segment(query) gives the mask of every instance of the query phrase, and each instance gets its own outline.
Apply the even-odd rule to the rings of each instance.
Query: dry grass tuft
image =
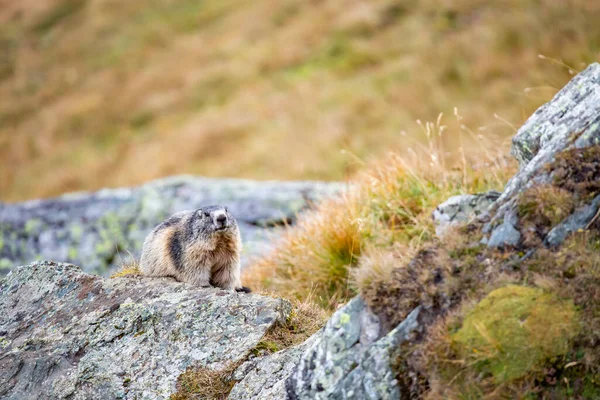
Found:
[[[333,310],[374,280],[384,280],[392,267],[399,262],[398,257],[389,258],[386,253],[395,253],[405,260],[435,235],[431,214],[435,207],[452,195],[500,189],[514,170],[502,160],[489,153],[479,159],[480,165],[470,164],[466,159],[455,168],[450,168],[442,142],[447,127],[441,124],[441,115],[435,123],[422,125],[430,144],[415,157],[405,158],[393,154],[378,162],[352,182],[353,188],[340,197],[323,202],[311,213],[302,217],[295,226],[286,233],[273,253],[244,272],[244,281],[255,287],[262,287],[295,299],[304,299],[309,293],[314,294],[316,301],[328,310]],[[461,118],[457,115],[454,134],[465,134],[460,122]]]
[[[217,371],[206,368],[190,368],[178,378],[177,386],[178,391],[170,396],[170,400],[191,400],[195,399],[212,400],[225,400],[236,382],[231,378],[233,373],[241,363],[229,365],[223,369]]]
[[[120,270],[111,275],[110,278],[126,277],[131,276],[135,276],[142,275],[142,274],[139,268],[139,263],[137,260],[133,260],[122,265]]]
[[[520,219],[520,229],[524,236],[524,244],[531,247],[540,245],[542,240],[551,229],[569,215],[576,206],[576,202],[573,193],[565,189],[551,185],[539,185],[528,189],[521,194],[518,200],[518,211]]]
[[[329,314],[313,301],[310,297],[302,301],[292,301],[292,313],[285,323],[276,325],[266,334],[253,351],[254,355],[263,355],[279,351],[298,344],[302,343],[316,332],[323,327],[329,316]]]

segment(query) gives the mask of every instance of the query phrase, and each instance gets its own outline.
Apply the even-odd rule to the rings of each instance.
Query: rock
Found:
[[[555,226],[544,227],[552,230],[540,240],[549,245],[558,246],[566,237],[568,232],[587,228],[598,212],[599,202],[598,198],[588,198],[596,192],[583,193],[582,185],[590,184],[590,171],[577,171],[579,165],[586,162],[598,170],[600,147],[600,64],[592,64],[558,92],[552,100],[538,109],[519,130],[513,140],[511,152],[520,164],[520,170],[509,182],[501,195],[493,205],[489,213],[489,220],[483,229],[488,236],[488,246],[493,247],[515,246],[522,245],[522,234],[518,232],[524,224],[519,215],[518,201],[522,194],[531,188],[543,185],[558,187],[557,181],[570,180],[560,188],[568,190],[577,203],[576,210]],[[557,164],[557,159],[567,160],[566,166]]]
[[[600,195],[598,195],[586,206],[579,209],[550,231],[545,238],[545,244],[551,247],[559,246],[567,237],[571,233],[588,226],[588,225],[593,219],[597,217],[600,212]]]
[[[516,246],[520,243],[521,235],[519,231],[516,227],[518,222],[517,216],[513,213],[507,215],[503,222],[493,231],[487,243],[488,247],[493,247]]]
[[[322,330],[313,335],[303,343],[288,349],[283,350],[274,354],[248,361],[241,366],[234,375],[234,380],[240,381],[233,388],[227,399],[235,400],[250,400],[254,399],[269,400],[280,400],[286,398],[285,380],[289,377],[298,363],[302,355],[313,343],[321,338]]]
[[[381,330],[378,318],[370,312],[361,298],[356,297],[334,314],[324,328],[299,347],[291,349],[265,357],[247,374],[245,379],[235,385],[230,397],[232,399],[248,399],[252,398],[271,399],[400,399],[400,389],[391,366],[391,358],[400,344],[410,339],[420,326],[417,320],[419,308],[412,312],[406,320],[386,335],[381,338]]]
[[[342,190],[343,184],[312,182],[258,182],[246,180],[194,178],[190,177],[174,177],[153,182],[136,188],[108,189],[93,193],[76,193],[49,200],[37,200],[14,204],[0,204],[0,276],[5,275],[10,268],[40,259],[49,259],[82,265],[85,271],[107,276],[121,263],[139,256],[144,238],[158,223],[175,212],[211,204],[222,204],[227,206],[239,222],[244,243],[243,266],[253,257],[263,254],[272,247],[269,238],[278,233],[278,226],[293,222],[297,213],[307,207],[309,203]]]
[[[525,178],[533,172],[539,161],[548,160],[551,154],[564,148],[571,137],[575,133],[581,133],[588,128],[590,124],[597,123],[599,119],[600,99],[600,64],[593,63],[585,70],[576,76],[556,94],[552,100],[539,108],[522,126],[512,140],[511,154],[518,160],[521,170],[528,170],[530,174],[522,174],[513,182],[514,190],[522,183]],[[538,162],[530,165],[534,158],[539,158]]]
[[[24,400],[29,399],[166,399],[174,392],[177,377],[189,367],[200,366],[218,370],[245,359],[270,327],[287,319],[291,310],[290,304],[283,300],[214,289],[199,289],[164,278],[124,278],[108,279],[86,274],[73,265],[48,262],[39,262],[15,269],[0,282],[0,398]]]
[[[436,235],[441,238],[449,228],[458,224],[467,222],[487,211],[493,203],[500,196],[500,192],[492,191],[474,194],[460,195],[451,197],[445,202],[438,206],[432,215],[436,228]]]

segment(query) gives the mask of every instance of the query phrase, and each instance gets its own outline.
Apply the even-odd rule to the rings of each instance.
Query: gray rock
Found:
[[[361,298],[357,297],[335,313],[327,323],[319,337],[304,351],[295,369],[285,382],[287,399],[400,399],[400,389],[391,366],[393,354],[400,344],[411,339],[420,328],[417,318],[421,309],[416,309],[398,326],[382,338],[378,320],[369,310]]]
[[[515,231],[519,225],[518,220],[507,225],[506,221],[517,215],[517,202],[521,193],[533,186],[552,182],[553,171],[550,167],[558,154],[574,148],[581,149],[600,145],[600,64],[592,64],[572,80],[549,102],[541,107],[527,120],[514,137],[511,151],[520,164],[520,170],[508,183],[498,200],[494,203],[490,212],[491,219],[484,228],[484,232],[491,233],[488,243],[489,247],[499,247],[520,244],[521,238]],[[587,204],[582,204],[581,209],[554,228],[544,240],[546,244],[559,245],[566,237],[566,233],[586,228],[598,209],[596,202],[592,201]]]
[[[73,265],[44,262],[14,269],[0,284],[0,397],[4,399],[166,399],[174,392],[177,377],[189,367],[199,366],[220,370],[229,364],[244,360],[273,324],[283,322],[289,315],[291,307],[288,301],[215,289],[199,289],[169,279],[135,278],[106,279],[86,274]]]
[[[316,341],[321,339],[322,329],[303,343],[288,349],[283,350],[271,355],[250,360],[243,364],[234,374],[233,378],[238,381],[227,398],[229,399],[240,400],[250,400],[254,399],[269,400],[281,400],[286,398],[285,380],[289,377],[298,363],[304,351]]]
[[[548,148],[560,149],[573,133],[581,132],[588,128],[589,124],[595,122],[599,119],[600,99],[600,64],[593,63],[585,70],[576,76],[554,96],[552,100],[539,108],[522,126],[513,138],[512,143],[511,153],[519,162],[521,169],[527,167],[533,159],[541,153],[548,153]],[[528,174],[520,176],[519,183]]]
[[[521,234],[517,228],[518,219],[515,213],[507,213],[506,217],[500,225],[494,229],[487,243],[488,247],[494,247],[517,246],[520,242]]]
[[[551,247],[553,246],[557,246],[565,240],[569,234],[587,226],[597,215],[600,211],[600,195],[598,195],[589,204],[574,211],[575,212],[551,230],[546,236],[545,240],[545,244]]]
[[[467,222],[487,211],[494,202],[499,197],[501,193],[493,190],[492,191],[474,194],[452,196],[446,201],[438,206],[433,212],[432,217],[436,226],[436,235],[441,238],[449,228],[456,225]]]
[[[246,180],[193,178],[184,176],[160,180],[135,188],[107,189],[94,193],[76,193],[49,200],[37,200],[14,204],[0,204],[0,276],[4,275],[13,267],[41,259],[49,259],[82,265],[86,272],[108,275],[121,263],[139,257],[144,238],[158,223],[175,212],[211,204],[222,204],[227,206],[238,220],[244,243],[243,268],[249,260],[270,250],[273,236],[277,235],[281,225],[293,222],[297,213],[306,208],[309,203],[342,190],[343,184],[312,182],[258,182]]]

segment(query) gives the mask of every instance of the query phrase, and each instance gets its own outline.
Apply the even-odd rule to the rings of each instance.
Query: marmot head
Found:
[[[193,237],[198,238],[202,237],[206,238],[218,236],[226,237],[229,236],[235,236],[239,234],[237,222],[233,216],[229,212],[226,207],[218,205],[211,205],[196,210],[194,215],[190,222],[190,226]]]

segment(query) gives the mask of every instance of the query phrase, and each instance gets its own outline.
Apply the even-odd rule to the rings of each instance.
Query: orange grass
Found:
[[[393,267],[384,256],[400,249],[408,256],[424,242],[432,240],[434,229],[431,214],[435,207],[452,195],[501,188],[514,171],[513,166],[492,154],[478,158],[481,165],[475,167],[466,159],[454,168],[448,165],[440,141],[447,126],[441,125],[441,116],[437,122],[423,125],[430,144],[410,159],[391,154],[385,159],[375,163],[351,182],[351,189],[339,197],[321,203],[314,211],[300,218],[297,225],[288,230],[273,252],[244,272],[243,281],[254,287],[263,287],[290,298],[303,299],[310,294],[324,307],[331,310],[342,304],[375,277],[388,273]],[[453,129],[460,129],[460,116]]]

